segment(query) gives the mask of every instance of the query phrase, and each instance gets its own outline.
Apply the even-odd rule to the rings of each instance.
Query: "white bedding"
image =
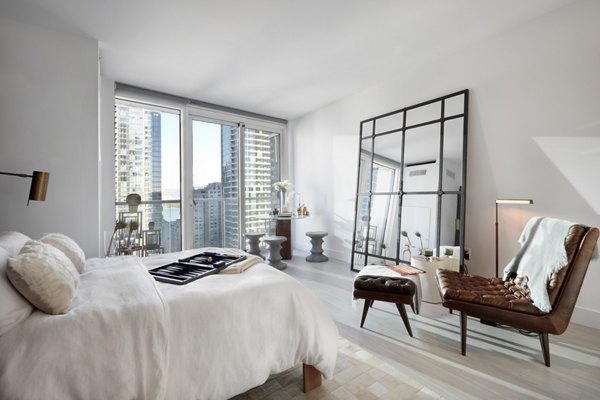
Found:
[[[71,310],[64,315],[49,315],[37,310],[21,323],[0,337],[0,397],[11,399],[127,399],[137,398],[154,399],[163,397],[166,389],[168,340],[167,309],[163,304],[163,300],[153,280],[137,257],[105,259],[92,259],[87,261]]]
[[[52,316],[36,311],[27,319],[0,338],[0,389],[6,397],[34,399],[102,398],[121,399],[139,398],[148,399],[226,399],[263,383],[270,375],[290,368],[301,362],[315,366],[328,378],[332,377],[337,353],[337,329],[331,318],[317,299],[295,279],[263,263],[255,265],[242,273],[213,275],[182,286],[154,282],[137,257],[119,257],[88,260],[72,310],[65,315]],[[195,250],[177,254],[161,255],[143,259],[148,269],[199,251]]]

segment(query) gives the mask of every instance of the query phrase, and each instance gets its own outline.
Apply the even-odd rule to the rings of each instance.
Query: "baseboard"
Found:
[[[579,307],[575,307],[571,321],[571,322],[586,326],[597,329],[600,329],[600,311],[587,308]]]
[[[324,250],[323,254],[328,257],[347,264],[349,265],[350,261],[350,256],[348,252],[344,251],[338,251],[327,249],[324,245]],[[298,251],[301,253],[305,253],[306,255],[310,254],[310,250],[311,246],[310,245],[306,246],[298,246],[298,245],[294,247],[294,251]]]

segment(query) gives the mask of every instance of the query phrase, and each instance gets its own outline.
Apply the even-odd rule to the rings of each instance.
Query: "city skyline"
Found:
[[[194,202],[190,221],[193,247],[240,247],[242,228],[247,232],[265,229],[265,218],[279,202],[271,184],[280,180],[279,134],[235,125],[193,120],[192,125],[192,177],[193,187],[191,196]],[[172,120],[179,119],[179,114],[144,105],[118,101],[115,108],[115,170],[116,212],[120,217],[128,210],[124,202],[128,194],[136,193],[141,196],[140,212],[141,230],[146,230],[149,222],[154,222],[155,230],[161,230],[165,252],[182,249],[181,233],[186,223],[181,217],[181,201],[182,195],[178,174],[173,176],[173,171],[180,169],[179,148],[174,146],[180,139],[179,124],[175,125]],[[242,169],[245,175],[238,175]]]

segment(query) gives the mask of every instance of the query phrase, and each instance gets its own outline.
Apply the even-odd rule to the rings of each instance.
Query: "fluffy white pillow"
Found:
[[[0,248],[0,336],[7,332],[30,315],[33,310],[33,306],[26,300],[18,292],[9,281],[6,272],[8,262],[9,254],[4,248]]]
[[[64,253],[71,261],[79,273],[84,272],[85,260],[85,255],[83,251],[73,239],[61,233],[49,233],[42,237],[39,241],[53,246]]]
[[[79,274],[73,264],[65,254],[51,245],[31,240],[23,247],[19,255],[9,258],[7,272],[8,278],[15,288],[31,303],[40,310],[49,314],[64,314],[69,310],[79,282]]]
[[[4,248],[8,252],[9,256],[14,256],[18,254],[21,249],[31,238],[19,232],[11,231],[8,231],[0,233],[0,247]]]

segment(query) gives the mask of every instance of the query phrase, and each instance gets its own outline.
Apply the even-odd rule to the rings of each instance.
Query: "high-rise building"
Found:
[[[207,166],[207,168],[221,168],[221,182],[213,182],[201,188],[195,188],[193,193],[194,207],[194,226],[192,242],[194,247],[240,247],[240,226],[244,226],[245,231],[264,231],[267,227],[267,217],[279,202],[271,185],[280,179],[279,134],[265,131],[221,124],[220,139],[221,165]],[[162,199],[165,188],[162,179],[162,137],[161,126],[163,113],[159,110],[118,100],[115,110],[116,199],[118,212],[126,211],[125,198],[131,193],[138,193],[143,201],[139,209],[142,213],[142,230],[148,229],[148,222],[154,222],[155,229],[161,230],[162,246],[165,251],[177,251],[181,249],[181,237],[182,225],[179,200],[168,203]],[[239,141],[243,141],[244,157],[240,160]],[[240,176],[240,170],[244,171],[243,180]],[[244,188],[240,187],[240,181],[244,181]]]
[[[154,222],[155,228],[161,230],[163,244],[176,250],[181,249],[180,218],[172,221],[165,221],[163,215],[161,170],[162,166],[161,153],[161,113],[141,106],[137,106],[122,102],[117,102],[115,109],[115,176],[116,203],[123,203],[129,194],[136,193],[141,196],[142,202],[138,210],[142,212],[142,218],[140,230],[148,229],[148,223]],[[127,205],[116,205],[117,214],[127,211]]]
[[[265,231],[265,217],[269,215],[277,201],[273,196],[272,184],[280,179],[279,144],[279,135],[260,130],[244,128],[244,175],[245,187],[243,191],[239,191],[239,158],[238,154],[239,136],[237,127],[222,126],[222,169],[225,229],[225,246],[230,247],[239,247],[239,220],[239,192],[243,193],[242,206],[244,210],[245,224],[245,232]]]
[[[236,248],[239,247],[239,227],[240,223],[239,210],[239,150],[239,128],[226,125],[221,125],[221,132],[222,192],[224,212],[223,218],[224,224],[224,246]]]
[[[270,214],[274,206],[278,204],[278,199],[274,196],[273,183],[280,180],[279,143],[279,135],[264,131],[246,128],[244,144],[245,160],[245,200],[244,204],[246,224],[244,229],[250,232],[265,231],[265,221],[264,217]]]
[[[224,240],[223,227],[223,214],[222,185],[220,181],[208,184],[205,188],[195,188],[193,193],[194,205],[194,223],[193,248],[208,247],[223,247]]]

